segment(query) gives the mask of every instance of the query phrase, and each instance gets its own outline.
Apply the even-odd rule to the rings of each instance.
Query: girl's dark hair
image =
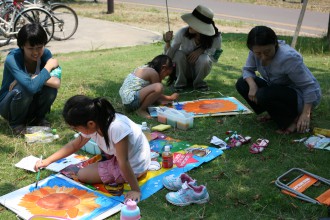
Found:
[[[83,95],[77,95],[68,99],[64,107],[62,114],[65,121],[68,125],[73,126],[82,126],[86,127],[89,121],[94,121],[97,125],[101,132],[104,137],[106,145],[109,147],[109,142],[108,129],[111,123],[115,117],[115,110],[111,104],[107,99],[103,98],[98,98],[92,99]]]
[[[156,70],[156,72],[160,73],[161,71],[162,66],[165,65],[169,67],[173,67],[173,69],[172,73],[168,76],[167,80],[166,85],[169,86],[175,82],[176,78],[176,70],[175,66],[172,61],[172,60],[169,56],[165,55],[158,55],[151,61],[146,64],[147,66],[152,68]]]
[[[221,35],[221,32],[219,32],[217,27],[215,26],[214,22],[212,23],[215,31],[215,34],[212,36],[208,36],[200,33],[200,47],[205,50],[211,48],[213,43],[213,39]],[[189,27],[188,27],[184,35],[186,37],[189,39],[190,39],[194,38],[195,34],[193,34],[189,33]]]
[[[40,45],[46,45],[48,40],[47,35],[45,31],[42,26],[38,23],[31,23],[24,25],[19,31],[17,37],[17,43],[18,47],[22,49],[26,42],[29,42],[31,46]]]
[[[248,34],[247,41],[247,46],[251,51],[254,45],[255,46],[263,46],[272,44],[275,45],[275,49],[277,50],[278,46],[278,38],[274,31],[270,28],[265,26],[257,26],[253,28],[252,29]]]

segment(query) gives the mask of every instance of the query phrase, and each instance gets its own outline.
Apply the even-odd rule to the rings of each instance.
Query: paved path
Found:
[[[295,30],[300,13],[300,9],[292,9],[275,7],[244,3],[239,3],[227,2],[223,0],[167,0],[169,9],[169,13],[173,12],[190,13],[197,5],[202,4],[214,10],[215,18],[219,19],[240,21],[250,23],[261,25],[266,25],[275,28],[291,31]],[[300,33],[311,35],[320,36],[324,36],[327,30],[329,17],[329,12],[327,13],[315,12],[306,10]],[[160,1],[150,0],[116,0],[116,2],[140,4],[149,7],[155,7],[163,9],[165,14],[166,4],[165,0]],[[102,1],[106,0],[99,0]]]
[[[161,34],[147,30],[126,25],[102,20],[87,18],[83,17],[79,17],[79,23],[77,31],[70,39],[63,41],[59,41],[51,40],[46,46],[51,50],[53,54],[60,53],[65,53],[79,51],[87,51],[99,49],[103,49],[148,44],[162,39]],[[9,50],[17,47],[16,40],[12,40],[9,45],[0,48],[1,54],[6,54]]]
[[[70,40],[60,41],[51,40],[47,45],[53,54],[60,53],[65,53],[79,51],[87,51],[99,49],[140,45],[152,43],[161,40],[161,35],[158,33],[118,23],[82,17],[79,17],[79,25],[77,31]],[[184,13],[191,12],[194,7],[199,4],[204,4],[213,9],[215,13],[215,18],[234,20],[241,20],[261,24],[269,25],[272,27],[287,29],[293,31],[295,27],[299,14],[300,10],[278,8],[248,4],[224,2],[220,0],[168,0],[169,12],[176,11]],[[304,20],[301,32],[306,32],[313,33],[320,36],[326,32],[328,13],[317,13],[307,11]],[[148,5],[154,5],[165,10],[165,1],[145,0],[115,0],[118,2],[130,2]],[[9,50],[17,47],[14,39],[10,44],[4,47],[0,47],[0,51],[1,55],[5,56]]]

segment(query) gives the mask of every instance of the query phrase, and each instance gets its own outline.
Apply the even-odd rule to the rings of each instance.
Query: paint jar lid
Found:
[[[170,146],[169,145],[165,145],[164,147],[164,151],[165,151],[169,152],[170,150]]]

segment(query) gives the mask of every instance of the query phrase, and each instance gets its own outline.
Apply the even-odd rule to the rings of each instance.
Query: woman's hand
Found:
[[[173,38],[173,31],[169,31],[164,34],[163,35],[163,40],[167,43],[169,43]]]
[[[196,50],[195,50],[188,55],[187,57],[187,61],[192,64],[194,64],[202,53],[204,53],[204,50],[200,48]]]
[[[311,104],[305,104],[302,112],[298,119],[297,124],[297,132],[302,133],[304,133],[309,132],[310,124],[310,114],[312,106]]]
[[[134,201],[139,202],[141,197],[141,192],[137,191],[130,191],[126,193],[125,198],[125,202],[130,199]]]
[[[17,80],[14,80],[9,86],[9,91],[13,91],[12,90],[15,86],[17,84]]]
[[[44,68],[48,70],[48,72],[52,72],[51,71],[59,66],[59,64],[57,60],[53,58],[50,58],[47,62]]]
[[[246,78],[245,80],[249,86],[249,91],[248,96],[249,100],[250,100],[255,103],[257,104],[257,99],[256,95],[258,88],[258,87],[253,78],[251,77]]]
[[[257,104],[257,99],[256,95],[258,88],[259,87],[250,86],[249,92],[248,95],[249,99],[253,102]]]

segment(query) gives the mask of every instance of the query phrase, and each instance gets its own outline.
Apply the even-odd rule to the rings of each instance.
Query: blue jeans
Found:
[[[32,121],[39,121],[44,119],[46,114],[50,111],[51,106],[55,100],[57,95],[57,89],[45,86],[38,92],[34,94],[30,93],[18,84],[8,93],[0,103],[0,115],[8,121],[10,126],[13,128],[19,125],[25,125]]]

